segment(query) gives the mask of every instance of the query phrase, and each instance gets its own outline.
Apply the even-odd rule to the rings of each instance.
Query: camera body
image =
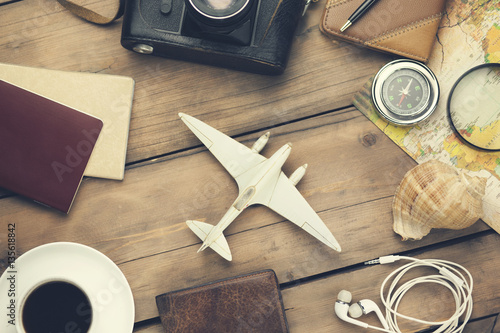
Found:
[[[305,0],[127,0],[122,29],[121,43],[123,47],[140,53],[190,61],[262,74],[281,74],[286,66],[295,30],[305,6]]]

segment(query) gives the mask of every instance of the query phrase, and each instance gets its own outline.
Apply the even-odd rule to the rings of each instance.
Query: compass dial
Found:
[[[439,88],[437,80],[432,72],[424,65],[418,62],[410,60],[396,60],[386,65],[377,73],[372,86],[372,97],[375,105],[380,114],[390,122],[400,125],[412,125],[428,117],[436,108],[439,95]]]
[[[403,69],[395,72],[389,76],[383,86],[383,100],[386,107],[392,112],[399,115],[412,115],[421,111],[427,104],[429,100],[429,85],[427,79],[420,73],[416,71],[407,69]]]

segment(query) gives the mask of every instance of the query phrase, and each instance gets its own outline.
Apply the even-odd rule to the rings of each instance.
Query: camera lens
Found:
[[[246,15],[251,6],[250,4],[252,0],[189,0],[189,3],[195,10],[204,20],[214,24],[225,24],[229,22],[234,22],[240,19]]]

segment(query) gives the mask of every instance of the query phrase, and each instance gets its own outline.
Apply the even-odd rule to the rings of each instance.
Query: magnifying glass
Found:
[[[448,99],[447,108],[452,126],[456,132],[464,141],[477,148],[492,151],[500,151],[500,63],[489,63],[480,65],[473,68],[464,73],[457,81],[451,89]]]

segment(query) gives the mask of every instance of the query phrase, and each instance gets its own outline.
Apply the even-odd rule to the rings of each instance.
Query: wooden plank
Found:
[[[157,318],[152,324],[148,324],[144,325],[140,323],[134,327],[134,333],[165,333],[165,331],[162,326],[159,318]]]
[[[326,0],[316,3],[297,30],[288,70],[280,77],[268,77],[170,60],[137,55],[119,46],[121,22],[105,27],[97,27],[72,16],[53,0],[12,3],[0,8],[0,61],[55,69],[105,73],[133,76],[137,84],[131,128],[126,179],[122,182],[85,178],[71,214],[66,216],[16,197],[0,199],[0,245],[4,243],[7,223],[16,223],[19,255],[44,242],[73,241],[89,245],[103,252],[119,265],[132,286],[136,307],[136,321],[148,320],[135,331],[145,333],[162,332],[153,298],[161,293],[265,268],[274,268],[281,283],[293,283],[283,291],[292,332],[354,332],[360,329],[338,321],[333,314],[333,304],[339,288],[351,288],[356,298],[367,297],[377,300],[377,285],[392,267],[382,266],[354,270],[351,266],[380,255],[417,249],[421,254],[444,257],[463,263],[473,271],[476,281],[474,318],[481,318],[499,312],[498,289],[494,284],[498,276],[498,235],[493,233],[431,251],[422,247],[488,230],[482,222],[462,231],[434,231],[422,241],[403,243],[392,231],[391,203],[394,190],[405,172],[416,164],[360,114],[349,106],[354,92],[390,57],[342,43],[330,41],[319,32],[318,21]],[[192,218],[216,223],[236,196],[236,185],[205,148],[188,149],[200,143],[177,117],[177,112],[186,112],[208,122],[213,126],[249,144],[268,128],[272,128],[272,139],[263,154],[267,156],[288,140],[294,143],[294,152],[285,166],[287,175],[304,162],[310,163],[308,174],[298,187],[339,240],[344,249],[340,254],[330,250],[292,224],[263,207],[250,208],[226,232],[235,260],[228,263],[210,250],[197,254],[200,242],[183,223]],[[492,332],[500,332],[495,320],[488,318],[471,323],[469,332],[483,331],[493,326]],[[115,1],[84,1],[85,5],[108,15],[115,9]],[[5,247],[0,247],[0,272],[5,268]],[[295,122],[335,108],[342,111]],[[432,303],[434,313],[445,314],[439,304]],[[436,297],[448,304],[450,299],[438,292]],[[406,306],[413,311],[423,310],[410,302]],[[423,290],[421,297],[435,293]],[[313,277],[305,284],[300,279]],[[376,324],[373,317],[366,319]]]
[[[500,333],[500,313],[496,318],[494,322],[493,329],[492,327],[491,333]]]
[[[0,62],[64,70],[106,73],[130,76],[136,80],[136,89],[131,124],[127,162],[133,162],[168,153],[198,144],[196,139],[189,137],[185,139],[188,129],[178,125],[177,113],[182,112],[212,120],[213,125],[226,133],[233,135],[260,130],[263,126],[274,126],[322,112],[351,105],[352,96],[377,69],[390,60],[389,56],[359,48],[343,42],[333,42],[319,32],[318,22],[326,0],[314,4],[299,27],[292,50],[289,66],[284,75],[272,77],[241,72],[184,62],[139,55],[124,49],[120,46],[121,21],[106,27],[92,25],[72,16],[53,0],[39,0],[34,3],[22,2],[10,5],[0,12]],[[93,2],[95,9],[112,10],[115,3],[111,1]]]
[[[464,329],[463,333],[479,333],[477,332],[486,333],[496,333],[500,332],[500,330],[495,330],[495,327],[492,327],[495,321],[495,317],[489,317],[491,318],[483,319],[479,320],[468,323]],[[166,333],[160,323],[150,326],[140,327],[134,330],[135,333]],[[293,333],[296,332],[300,332],[300,331],[292,328],[290,331]],[[360,328],[355,332],[360,332],[361,328]],[[308,330],[303,332],[309,332]]]
[[[485,319],[481,319],[469,322],[464,329],[463,333],[479,333],[477,332],[486,333],[496,333],[500,332],[498,325],[494,327],[497,317],[489,317]],[[160,323],[146,326],[139,326],[139,328],[133,330],[136,333],[164,333],[164,330]],[[290,332],[300,332],[298,329],[291,328]],[[360,332],[358,329],[356,332]],[[303,332],[308,332],[307,330]]]
[[[0,6],[8,5],[9,4],[15,2],[20,1],[22,0],[0,0]]]
[[[397,235],[392,232],[391,198],[402,176],[415,163],[386,138],[380,135],[376,127],[357,111],[352,110],[334,113],[279,127],[272,131],[272,138],[263,154],[268,155],[286,142],[293,142],[294,150],[284,168],[287,175],[305,162],[309,163],[308,173],[297,187],[329,227],[343,247],[341,255],[329,249],[310,236],[265,207],[252,207],[227,229],[226,235],[234,257],[233,262],[227,262],[210,250],[196,254],[200,241],[184,224],[185,219],[197,219],[215,224],[236,197],[236,186],[226,172],[204,148],[135,166],[129,169],[123,182],[87,178],[81,188],[72,211],[66,216],[19,198],[0,199],[1,222],[0,231],[6,230],[6,223],[15,223],[18,231],[18,255],[44,243],[58,241],[74,241],[94,247],[108,256],[122,268],[133,289],[137,308],[137,321],[156,317],[154,296],[161,293],[265,268],[274,268],[281,282],[291,281],[355,264],[382,254],[398,252],[487,229],[481,222],[464,231],[437,231],[420,242],[402,243]],[[255,139],[260,135],[251,135]]]
[[[494,330],[497,319],[497,316],[493,316],[482,319],[471,322],[467,325],[466,326],[463,332],[466,333],[474,333],[478,332],[491,333],[497,333]]]
[[[194,218],[216,223],[237,195],[237,187],[234,181],[212,155],[204,148],[133,166],[127,170],[124,181],[120,182],[100,179],[85,179],[80,189],[71,212],[67,216],[17,197],[0,200],[0,211],[12,221],[36,221],[36,228],[31,228],[32,222],[27,223],[22,233],[28,241],[22,243],[28,249],[48,241],[65,239],[68,234],[76,241],[96,246],[105,252],[111,252],[115,261],[119,263],[129,260],[132,250],[122,246],[117,249],[110,240],[127,239],[142,250],[134,256],[146,256],[177,248],[193,241],[191,232],[186,232],[185,220]],[[358,204],[368,201],[392,196],[403,174],[415,164],[387,138],[378,134],[378,129],[356,110],[332,114],[273,129],[268,146],[262,153],[267,156],[287,142],[292,142],[295,147],[283,170],[288,174],[304,163],[309,163],[308,172],[298,187],[313,207],[319,212]],[[252,208],[243,218],[245,223],[236,223],[228,231],[234,233],[275,223],[283,220],[267,209],[260,207]],[[249,146],[262,132],[240,138]],[[171,245],[160,241],[164,236],[174,236]],[[177,126],[185,126],[179,118]],[[377,159],[381,155],[385,156],[384,160]]]
[[[315,239],[299,232],[288,223],[279,223],[257,229],[229,235],[227,238],[234,256],[233,262],[225,262],[215,253],[206,251],[201,254],[195,252],[201,244],[197,243],[175,250],[121,264],[120,266],[132,287],[137,308],[136,321],[157,317],[157,312],[153,297],[159,294],[201,284],[220,279],[269,268],[275,270],[281,283],[293,281],[349,266],[385,254],[404,251],[436,241],[436,238],[447,239],[453,237],[451,233],[435,235],[422,242],[403,243],[392,231],[390,225],[390,212],[380,204],[368,203],[338,211],[331,211],[320,214],[325,220],[342,221],[350,226],[340,225],[333,229],[344,249],[342,253],[338,254],[318,244]],[[476,232],[485,227],[483,224],[478,224],[471,229],[452,234],[456,236]],[[376,230],[367,227],[361,232],[357,230],[375,218],[375,222],[382,226]],[[355,210],[362,210],[365,216],[359,216]],[[384,200],[385,205],[389,205],[391,200]],[[356,239],[347,239],[355,233]]]
[[[381,306],[379,295],[379,289],[382,282],[387,275],[400,265],[394,264],[368,267],[348,273],[335,276],[282,291],[288,321],[292,332],[359,332],[360,328],[342,321],[336,317],[333,311],[333,307],[338,292],[342,289],[351,290],[354,300],[369,298]],[[437,258],[456,262],[466,267],[471,273],[475,279],[473,295],[474,303],[472,318],[479,318],[500,311],[500,291],[497,286],[497,278],[500,273],[500,237],[493,233],[490,235],[451,246],[421,253],[417,258]],[[443,287],[428,286],[429,288],[419,288],[417,292],[412,292],[407,295],[401,304],[401,312],[420,318],[425,318],[433,320],[438,316],[443,320],[454,311],[453,306],[454,302],[448,290]],[[363,317],[363,321],[380,326],[374,314]],[[401,320],[401,329],[406,332],[412,326],[411,332],[419,329]]]
[[[291,332],[338,332],[353,333],[363,331],[360,327],[345,323],[336,317],[333,309],[338,292],[342,289],[350,290],[353,295],[353,301],[367,298],[373,300],[382,308],[379,296],[380,285],[385,277],[401,264],[395,263],[390,265],[372,266],[346,273],[341,273],[311,282],[298,284],[282,291],[286,314]],[[435,258],[451,260],[464,265],[471,273],[475,279],[473,298],[475,300],[472,320],[466,327],[463,333],[474,333],[478,332],[491,333],[499,332],[496,317],[480,318],[500,310],[500,292],[497,287],[496,278],[500,272],[500,237],[496,234],[491,234],[471,241],[465,241],[450,247],[446,247],[420,253],[417,258]],[[416,292],[408,293],[401,305],[401,312],[419,318],[431,320],[443,320],[447,315],[451,315],[454,302],[450,295],[448,290],[433,287],[426,290],[421,288]],[[157,323],[141,327],[134,331],[138,333],[162,333],[161,323]],[[380,324],[373,313],[358,319],[380,328]],[[418,332],[422,327],[414,327],[401,320],[401,329],[405,332]],[[402,265],[408,262],[399,261]],[[441,318],[435,319],[436,315]]]

